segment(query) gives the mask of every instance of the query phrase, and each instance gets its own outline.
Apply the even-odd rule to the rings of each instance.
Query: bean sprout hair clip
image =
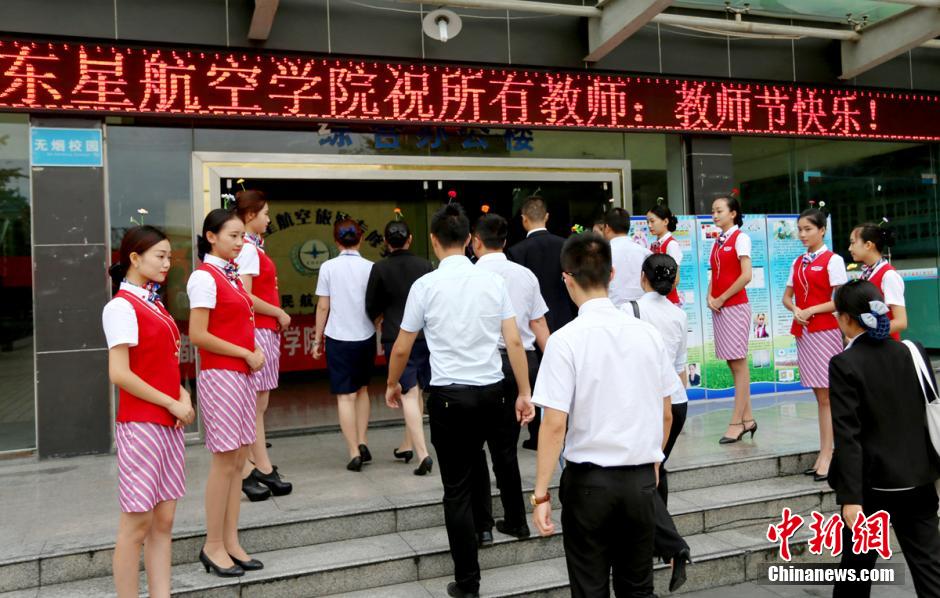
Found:
[[[657,197],[656,201],[656,205],[663,205],[665,202],[664,198],[660,196],[661,197]]]
[[[245,188],[244,181],[246,181],[242,178],[239,179],[235,182],[240,185],[242,189],[242,191],[247,191],[246,186]]]
[[[480,209],[481,211],[484,215],[489,213],[490,211],[490,206],[487,204],[482,204]]]
[[[882,229],[885,225],[889,224],[889,219],[886,217],[884,215],[878,225]]]
[[[824,201],[809,200],[808,203],[810,208],[814,208],[818,209],[824,213],[828,215],[828,210],[823,209],[826,207],[826,202]]]
[[[395,221],[398,222],[402,220],[403,218],[403,214],[401,208],[397,207],[395,207],[393,211],[395,216]]]
[[[448,203],[452,203],[456,200],[457,196],[457,192],[452,189],[448,191]]]
[[[234,195],[226,193],[221,195],[221,198],[223,202],[223,209],[230,210],[235,207],[236,199]]]
[[[576,234],[580,234],[584,233],[585,230],[583,226],[579,224],[574,224],[571,228],[571,232]]]

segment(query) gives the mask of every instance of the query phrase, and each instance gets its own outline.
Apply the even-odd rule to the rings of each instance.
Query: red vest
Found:
[[[663,254],[667,254],[666,250],[669,244],[676,242],[673,236],[671,234],[665,242],[660,243],[657,248],[656,253]],[[673,304],[679,305],[680,301],[679,294],[675,288],[666,296]]]
[[[882,284],[884,276],[888,271],[895,271],[895,268],[889,263],[885,262],[868,280],[878,288],[880,292],[884,295]],[[898,341],[902,340],[899,333],[892,333],[891,337]],[[893,320],[894,318],[889,306],[888,316],[889,320]]]
[[[181,378],[179,364],[180,333],[171,315],[159,304],[153,304],[157,309],[152,309],[144,299],[122,289],[115,296],[127,300],[135,310],[138,329],[138,345],[128,348],[130,369],[146,383],[173,398],[179,399]],[[168,426],[174,426],[177,420],[167,409],[144,400],[120,388],[117,416],[117,422],[145,422]]]
[[[252,278],[252,294],[262,300],[272,305],[280,307],[280,302],[276,268],[274,263],[260,247],[257,252],[259,257],[259,274]],[[255,324],[256,328],[276,330],[279,328],[277,318],[258,313],[255,317]]]
[[[795,261],[792,268],[793,277],[794,303],[800,309],[804,309],[827,302],[832,300],[832,291],[828,271],[828,265],[834,254],[827,250],[804,268],[802,262],[803,256],[798,257]],[[810,332],[816,332],[838,328],[838,322],[833,313],[816,314],[810,318],[809,325],[805,327],[793,321],[790,332],[797,337],[801,338],[804,328]]]
[[[216,307],[210,310],[208,332],[214,336],[251,351],[255,350],[254,331],[254,320],[251,296],[243,288],[240,281],[236,281],[237,288],[232,286],[228,279],[218,268],[204,263],[196,269],[210,273],[216,283]],[[221,355],[199,348],[202,369],[221,369],[249,373],[250,369],[244,359]]]
[[[727,239],[720,247],[717,240],[713,246],[710,258],[710,265],[712,272],[712,297],[720,297],[740,276],[742,271],[735,245],[736,239],[741,232],[739,228],[731,235]],[[745,288],[741,290],[726,301],[723,306],[731,306],[749,302]]]

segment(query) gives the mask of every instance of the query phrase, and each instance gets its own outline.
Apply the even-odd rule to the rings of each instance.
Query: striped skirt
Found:
[[[182,429],[146,422],[115,422],[115,440],[117,449],[118,467],[119,502],[121,511],[127,513],[142,513],[152,511],[159,502],[180,499],[185,493],[185,454],[184,433]]]
[[[228,452],[254,443],[256,436],[256,392],[249,374],[228,370],[210,369],[199,372],[197,379],[197,400],[203,422],[206,448],[213,453]]]
[[[712,312],[715,353],[717,358],[723,360],[732,360],[746,358],[748,353],[751,324],[751,307],[748,302],[736,305],[724,307],[718,312]]]
[[[258,327],[255,331],[255,346],[260,347],[265,357],[265,362],[262,369],[252,374],[252,381],[254,388],[257,392],[269,391],[277,388],[278,384],[281,336],[277,331]]]
[[[812,333],[804,331],[802,335],[796,338],[799,371],[802,385],[807,388],[829,388],[828,366],[831,358],[843,351],[843,340],[841,331],[837,329],[831,329]]]

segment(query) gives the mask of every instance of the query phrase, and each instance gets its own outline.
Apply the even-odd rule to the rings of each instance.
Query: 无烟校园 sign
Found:
[[[0,110],[183,117],[388,124],[718,133],[922,141],[940,140],[940,96],[926,93],[736,81],[705,80],[591,71],[557,71],[511,67],[473,66],[221,50],[149,48],[93,43],[38,42],[0,39]]]

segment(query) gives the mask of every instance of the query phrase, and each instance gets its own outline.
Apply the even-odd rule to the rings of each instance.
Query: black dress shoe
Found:
[[[493,543],[493,536],[491,530],[485,530],[477,533],[478,543],[479,546],[487,545]]]
[[[447,586],[447,595],[456,598],[479,598],[479,592],[468,592],[461,589],[456,582],[450,582]]]
[[[210,571],[220,577],[239,577],[244,575],[245,571],[236,562],[231,568],[223,568],[217,565],[205,554],[204,550],[200,551],[199,559],[208,574]]]
[[[243,561],[238,559],[231,555],[229,555],[235,565],[241,567],[243,570],[248,571],[260,570],[264,568],[263,562],[253,558],[247,561]]]
[[[531,533],[528,525],[524,522],[518,525],[509,525],[505,520],[498,520],[495,525],[497,530],[501,533],[521,539],[530,537]]]
[[[272,446],[273,445],[269,442],[266,442],[265,444],[266,448],[271,448]]]
[[[250,475],[256,481],[262,484],[268,488],[274,496],[283,496],[292,493],[292,483],[282,481],[278,473],[276,465],[274,466],[270,474],[265,474],[256,468],[253,469]]]
[[[805,470],[804,469],[803,475],[812,476],[816,475],[816,469],[814,468],[809,468]]]
[[[347,470],[351,471],[360,472],[362,468],[363,461],[361,456],[357,456],[352,459],[346,466]]]
[[[537,439],[531,438],[522,442],[522,447],[526,449],[537,451]]]
[[[267,500],[272,494],[271,490],[261,484],[250,475],[249,477],[242,479],[242,490],[250,502],[257,502]]]
[[[423,476],[431,472],[433,467],[433,459],[429,456],[422,460],[422,461],[417,468],[413,470],[414,475],[419,476]]]
[[[687,547],[678,553],[673,558],[673,568],[669,586],[669,591],[674,592],[682,586],[687,581],[686,567],[687,563],[691,563],[690,552]]]
[[[361,458],[363,463],[367,463],[372,461],[372,456],[368,448],[365,444],[360,444],[358,448],[359,448]]]
[[[828,480],[829,478],[828,473],[824,474],[820,474],[816,473],[813,476],[813,480],[816,482],[823,482]]]
[[[414,453],[412,450],[398,451],[398,449],[393,449],[393,454],[396,459],[403,459],[407,465],[414,457]]]

